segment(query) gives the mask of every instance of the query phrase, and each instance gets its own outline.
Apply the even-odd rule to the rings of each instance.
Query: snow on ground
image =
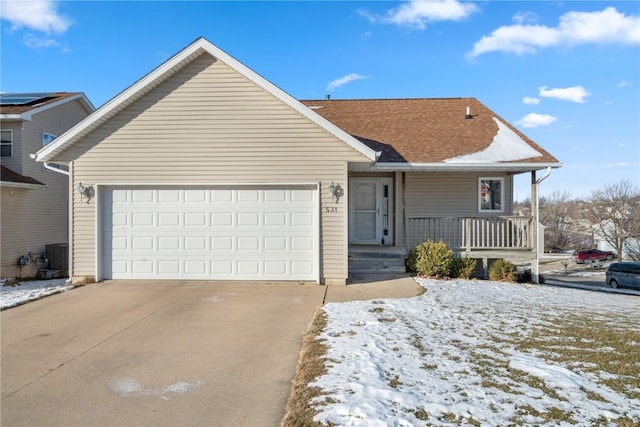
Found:
[[[68,279],[53,279],[49,280],[23,281],[15,285],[6,285],[3,281],[0,293],[0,310],[2,310],[16,306],[54,294],[66,291],[72,289],[72,285],[68,284]]]
[[[553,321],[583,315],[612,322],[624,320],[633,330],[639,330],[640,298],[633,296],[613,295],[562,288],[481,281],[452,281],[418,280],[427,290],[423,295],[409,299],[386,299],[327,304],[324,309],[328,316],[328,326],[320,337],[326,339],[328,372],[309,386],[319,386],[325,395],[314,400],[320,413],[314,419],[325,424],[345,426],[405,426],[465,424],[472,421],[481,425],[572,425],[567,422],[549,421],[536,415],[558,410],[568,412],[581,425],[601,425],[602,419],[614,420],[622,415],[640,421],[640,401],[616,392],[598,380],[612,377],[610,373],[590,370],[581,365],[564,366],[549,361],[552,357],[539,350],[522,351],[515,342],[527,337],[538,327],[553,327]],[[592,351],[611,352],[611,348],[599,348]]]

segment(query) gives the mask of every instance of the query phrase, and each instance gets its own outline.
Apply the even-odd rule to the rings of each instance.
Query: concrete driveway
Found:
[[[308,326],[315,310],[322,305],[326,287],[312,284],[276,283],[272,284],[158,281],[112,281],[91,285],[2,312],[1,426],[277,426],[282,418],[300,349],[302,335]]]

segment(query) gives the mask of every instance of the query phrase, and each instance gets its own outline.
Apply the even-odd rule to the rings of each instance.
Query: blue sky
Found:
[[[318,99],[330,94],[333,99],[372,98],[475,97],[556,156],[565,165],[542,183],[541,194],[548,195],[555,191],[568,191],[576,198],[606,184],[626,179],[640,187],[640,1],[494,1],[460,2],[455,0],[390,2],[306,1],[258,2],[174,1],[19,1],[0,0],[1,92],[83,91],[97,108],[201,35],[297,99]],[[516,178],[516,199],[529,197],[529,174]]]

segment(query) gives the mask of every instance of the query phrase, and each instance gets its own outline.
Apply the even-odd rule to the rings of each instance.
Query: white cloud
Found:
[[[539,20],[539,16],[533,12],[518,12],[517,14],[513,16],[512,20],[518,24],[533,23],[537,22]]]
[[[629,16],[619,12],[613,7],[607,7],[601,11],[589,12],[569,12],[561,16],[557,27],[550,27],[542,25],[520,24],[500,27],[474,44],[469,56],[475,57],[485,53],[496,51],[519,54],[531,54],[536,53],[538,49],[556,46],[570,46],[586,44],[626,44],[635,45],[640,44],[640,16],[633,15]]]
[[[71,24],[71,21],[58,13],[55,1],[47,0],[35,0],[31,1],[13,0],[2,0],[2,19],[10,22],[12,26],[11,29],[16,30],[25,27],[32,30],[43,32],[49,34],[53,33],[58,34],[64,34]]]
[[[376,16],[366,11],[359,11],[360,14],[372,22],[378,22],[394,24],[402,26],[406,26],[418,29],[425,29],[427,22],[446,21],[457,21],[465,18],[480,9],[475,4],[468,2],[463,2],[456,0],[410,0],[397,7],[389,10],[385,16]]]
[[[620,82],[617,85],[617,87],[623,87],[630,86],[631,84],[631,83],[624,80]]]
[[[529,105],[536,105],[540,103],[542,101],[538,98],[537,98],[525,96],[522,101],[524,104]]]
[[[364,76],[357,73],[353,73],[348,75],[341,77],[330,82],[327,87],[327,90],[332,90],[354,81],[369,78],[366,76]]]
[[[60,47],[60,43],[54,39],[48,38],[38,38],[31,34],[29,34],[24,37],[23,42],[28,47],[36,49],[43,48],[47,48]]]
[[[545,86],[539,88],[539,95],[542,97],[553,98],[558,100],[574,102],[579,103],[585,103],[585,97],[592,95],[582,86],[577,86],[565,88],[559,88],[549,89]]]
[[[545,126],[554,122],[558,119],[552,115],[544,114],[530,113],[519,120],[515,123],[525,128],[536,128],[540,126]]]

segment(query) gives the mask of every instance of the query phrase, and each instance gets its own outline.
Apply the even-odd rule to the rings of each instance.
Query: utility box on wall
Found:
[[[69,249],[67,243],[59,243],[57,244],[50,244],[45,246],[46,257],[49,261],[49,268],[52,270],[68,270],[68,255]]]

